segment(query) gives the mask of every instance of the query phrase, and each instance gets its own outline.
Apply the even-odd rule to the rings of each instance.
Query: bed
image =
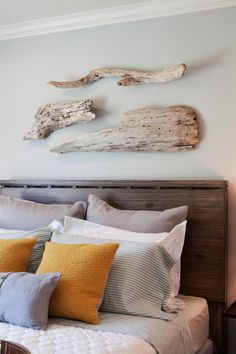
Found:
[[[184,316],[188,331],[197,353],[204,354],[211,353],[213,342],[219,353],[223,353],[222,338],[222,314],[226,301],[227,227],[227,181],[221,181],[0,181],[0,194],[3,195],[45,203],[72,203],[78,200],[87,200],[88,194],[92,193],[107,201],[112,205],[120,209],[151,210],[160,210],[185,205],[189,206],[186,240],[182,257],[181,284],[180,293],[188,297],[182,297],[186,303],[186,308],[177,321],[182,324],[181,316]],[[93,347],[93,353],[104,353],[108,352],[121,353],[155,353],[157,350],[152,343],[156,340],[155,327],[163,326],[163,332],[169,331],[164,320],[158,323],[152,318],[144,327],[150,326],[150,332],[143,335],[134,331],[135,325],[140,320],[135,316],[116,315],[114,320],[114,315],[104,315],[103,326],[94,331],[93,327],[67,320],[50,319],[48,330],[41,338],[42,342],[39,346],[39,352],[47,353],[45,345],[52,336],[61,338],[61,331],[65,330],[67,338],[71,338],[68,343],[60,342],[62,347],[58,348],[58,342],[50,342],[53,348],[53,352],[61,352],[64,345],[64,352],[75,353],[66,349],[78,346],[84,348],[83,354]],[[1,323],[0,330],[0,337],[21,342],[30,348],[34,344],[27,342],[30,330]],[[116,323],[123,320],[128,321],[126,334],[121,333]],[[163,342],[163,350],[160,346],[160,353],[168,352],[167,344]],[[137,329],[142,332],[143,319]],[[174,333],[172,338],[167,340],[174,345]],[[177,336],[181,337],[181,327]],[[105,338],[101,344],[101,335]],[[209,332],[208,336],[208,324],[210,318]],[[49,345],[48,353],[52,350]]]

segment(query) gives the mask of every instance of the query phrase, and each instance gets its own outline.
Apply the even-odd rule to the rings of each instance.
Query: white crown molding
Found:
[[[236,6],[236,0],[156,0],[133,4],[96,10],[78,13],[60,16],[51,17],[35,20],[9,24],[5,25],[0,25],[0,40],[12,39],[65,31],[114,24],[125,22],[141,20],[152,18],[168,16],[187,13],[196,12],[219,8]]]

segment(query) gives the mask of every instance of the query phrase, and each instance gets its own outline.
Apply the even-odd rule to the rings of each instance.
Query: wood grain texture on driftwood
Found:
[[[197,114],[192,108],[185,106],[172,106],[165,109],[139,109],[130,111],[123,114],[120,121],[120,125],[116,128],[105,129],[100,131],[86,134],[79,136],[53,148],[51,151],[59,153],[78,151],[142,151],[146,152],[165,151],[174,151],[187,150],[191,149],[199,142],[199,138],[197,122]]]
[[[93,103],[90,99],[86,99],[84,100],[69,102],[52,104],[48,104],[40,107],[37,112],[35,116],[35,122],[33,126],[28,133],[24,136],[23,140],[30,140],[43,139],[47,137],[54,131],[76,123],[85,123],[95,118],[95,114],[91,110]]]
[[[186,70],[186,64],[180,64],[175,66],[162,69],[163,70],[151,71],[143,71],[127,69],[109,68],[104,68],[96,69],[92,71],[86,76],[80,79],[73,81],[64,82],[52,81],[48,82],[48,84],[62,89],[69,89],[78,88],[89,84],[99,80],[100,79],[108,77],[123,77],[117,84],[121,86],[136,85],[144,83],[161,83],[171,81],[179,78],[183,76]]]

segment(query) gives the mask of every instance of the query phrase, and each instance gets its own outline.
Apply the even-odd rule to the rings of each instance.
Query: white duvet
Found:
[[[129,354],[155,354],[156,352],[154,348],[144,340],[133,336],[116,333],[104,332],[66,326],[53,324],[49,324],[46,331],[39,331],[4,323],[0,323],[0,339],[12,341],[27,347],[32,354],[54,354],[52,353],[61,354]]]
[[[49,324],[46,331],[39,331],[0,322],[0,339],[13,341],[21,344],[29,349],[32,354],[123,354],[156,354],[156,352],[163,354],[191,354],[197,352],[208,336],[208,325],[209,319],[207,302],[204,299],[190,296],[180,296],[181,300],[185,302],[185,308],[171,321],[164,321],[159,319],[128,315],[105,313],[100,312],[101,323],[98,325],[90,325],[83,322],[72,320],[56,318],[49,318]]]

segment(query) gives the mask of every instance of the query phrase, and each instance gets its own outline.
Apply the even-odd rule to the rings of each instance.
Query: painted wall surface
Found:
[[[229,180],[229,303],[236,299],[236,132],[236,8],[136,22],[43,36],[0,42],[0,113],[0,157],[1,163],[0,178],[55,179],[223,179]],[[115,127],[120,114],[127,110],[142,107],[163,107],[177,104],[185,104],[194,107],[199,113],[201,140],[199,147],[193,151],[173,153],[75,153],[60,155],[50,153],[49,149],[70,137],[107,127]],[[82,89],[65,91],[46,85],[48,80],[70,80],[84,75],[94,68],[102,66],[153,69],[177,64],[183,62],[189,66],[185,77],[179,80],[161,85],[154,84],[138,87],[118,87],[115,79],[106,79]],[[97,119],[82,126],[72,126],[54,133],[46,141],[26,142],[21,138],[32,125],[34,114],[39,106],[46,103],[85,98],[90,97],[94,102]]]

